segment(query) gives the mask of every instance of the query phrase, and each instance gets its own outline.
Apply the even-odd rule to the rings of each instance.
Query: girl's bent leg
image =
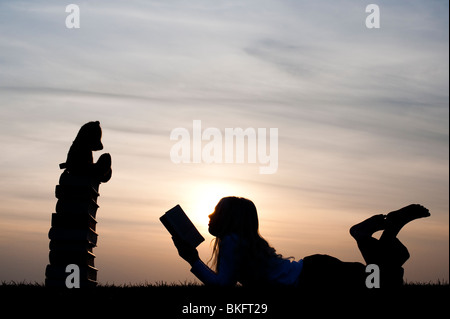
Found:
[[[372,237],[368,238],[364,238],[357,241],[358,247],[363,257],[367,264],[376,264],[380,270],[380,277],[381,287],[390,287],[401,286],[403,283],[403,278],[404,270],[402,266],[410,257],[408,250],[397,238],[387,240],[383,239],[378,240]]]

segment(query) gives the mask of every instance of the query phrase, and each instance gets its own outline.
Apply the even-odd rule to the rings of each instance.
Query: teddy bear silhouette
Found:
[[[104,145],[101,143],[102,132],[99,120],[94,122],[88,122],[81,127],[68,153],[67,159],[65,163],[60,164],[60,168],[65,168],[69,174],[76,176],[87,176],[99,182],[105,183],[110,180],[112,174],[111,163],[111,157],[109,153],[102,154],[96,163],[93,162],[93,157],[92,152],[102,150]]]
[[[46,286],[75,288],[97,286],[97,269],[94,264],[95,256],[92,249],[97,246],[96,219],[99,185],[108,182],[112,177],[111,158],[110,154],[105,153],[100,156],[97,162],[93,161],[93,151],[103,150],[102,137],[102,131],[99,120],[83,124],[69,150],[66,162],[59,165],[61,169],[65,169],[60,178],[55,190],[55,194],[58,200],[56,206],[56,213],[52,213],[51,227],[48,235],[50,240],[49,264],[46,268]],[[68,275],[68,269],[74,270]]]

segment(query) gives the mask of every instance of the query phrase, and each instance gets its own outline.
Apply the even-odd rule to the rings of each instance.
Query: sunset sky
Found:
[[[63,162],[80,126],[91,120],[102,122],[104,151],[94,153],[94,159],[108,151],[113,158],[113,178],[100,186],[97,218],[98,246],[94,250],[99,282],[116,284],[193,281],[188,264],[180,258],[158,217],[179,203],[207,240],[198,247],[201,258],[206,262],[211,254],[207,216],[221,197],[232,195],[253,199],[259,213],[261,234],[284,256],[302,257],[316,253],[326,253],[347,261],[364,261],[348,231],[349,227],[372,215],[391,211],[416,202],[428,207],[432,217],[410,223],[399,235],[412,254],[405,266],[405,280],[426,282],[449,279],[449,1],[374,1],[380,7],[380,29],[366,28],[366,6],[371,3],[357,0],[339,1],[266,0],[80,1],[0,1],[0,281],[44,282],[49,250],[48,231],[56,203],[54,189],[62,172],[57,165]],[[172,130],[181,127],[192,133],[195,120],[201,121],[202,129],[215,128],[224,134],[226,128],[278,128],[278,170],[273,174],[259,174],[260,163],[173,163],[169,154],[177,141],[169,139]],[[65,6],[73,2],[80,7],[80,29],[67,29]]]

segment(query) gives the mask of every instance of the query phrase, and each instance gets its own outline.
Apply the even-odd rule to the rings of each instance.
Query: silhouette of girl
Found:
[[[362,263],[354,262],[343,262],[336,258],[326,255],[314,255],[305,257],[297,261],[293,261],[278,254],[259,233],[259,225],[257,211],[253,202],[245,198],[233,197],[225,197],[220,200],[210,218],[209,231],[215,238],[212,257],[212,265],[216,271],[212,270],[200,260],[197,250],[177,238],[173,238],[174,243],[178,250],[179,255],[191,265],[191,272],[206,285],[231,286],[238,282],[245,286],[268,286],[275,285],[305,287],[365,287],[365,280],[368,275],[365,271],[366,267]],[[408,250],[396,237],[401,228],[407,223],[417,218],[430,216],[428,210],[422,206],[414,204],[385,215],[376,215],[352,227],[349,232],[355,239],[366,263],[379,265],[381,287],[396,286],[403,284],[403,270],[402,266],[409,257]],[[384,230],[379,240],[371,236],[373,232]]]

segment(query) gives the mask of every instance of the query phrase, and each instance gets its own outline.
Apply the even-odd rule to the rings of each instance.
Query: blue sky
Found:
[[[0,136],[2,148],[0,172],[0,280],[43,281],[45,266],[48,262],[48,231],[56,200],[53,194],[60,172],[57,165],[62,162],[80,126],[93,119],[102,122],[104,150],[113,156],[113,179],[100,188],[98,223],[99,244],[95,251],[100,282],[128,282],[193,280],[186,263],[180,261],[157,217],[179,202],[206,237],[205,217],[222,195],[247,196],[255,202],[260,214],[262,233],[280,253],[298,258],[322,251],[346,260],[362,260],[347,230],[351,225],[375,213],[384,213],[412,203],[421,203],[430,209],[433,217],[409,224],[400,237],[409,247],[412,257],[405,267],[407,280],[431,281],[448,278],[449,153],[448,62],[448,1],[379,1],[381,29],[366,29],[366,3],[359,1],[193,1],[75,1],[80,8],[80,29],[66,29],[65,3],[58,1],[0,1]],[[178,126],[191,130],[193,120],[201,120],[203,128],[279,128],[279,168],[275,175],[259,175],[258,164],[174,164],[170,159],[170,132]],[[200,247],[201,258],[209,260],[210,248],[207,242]]]

